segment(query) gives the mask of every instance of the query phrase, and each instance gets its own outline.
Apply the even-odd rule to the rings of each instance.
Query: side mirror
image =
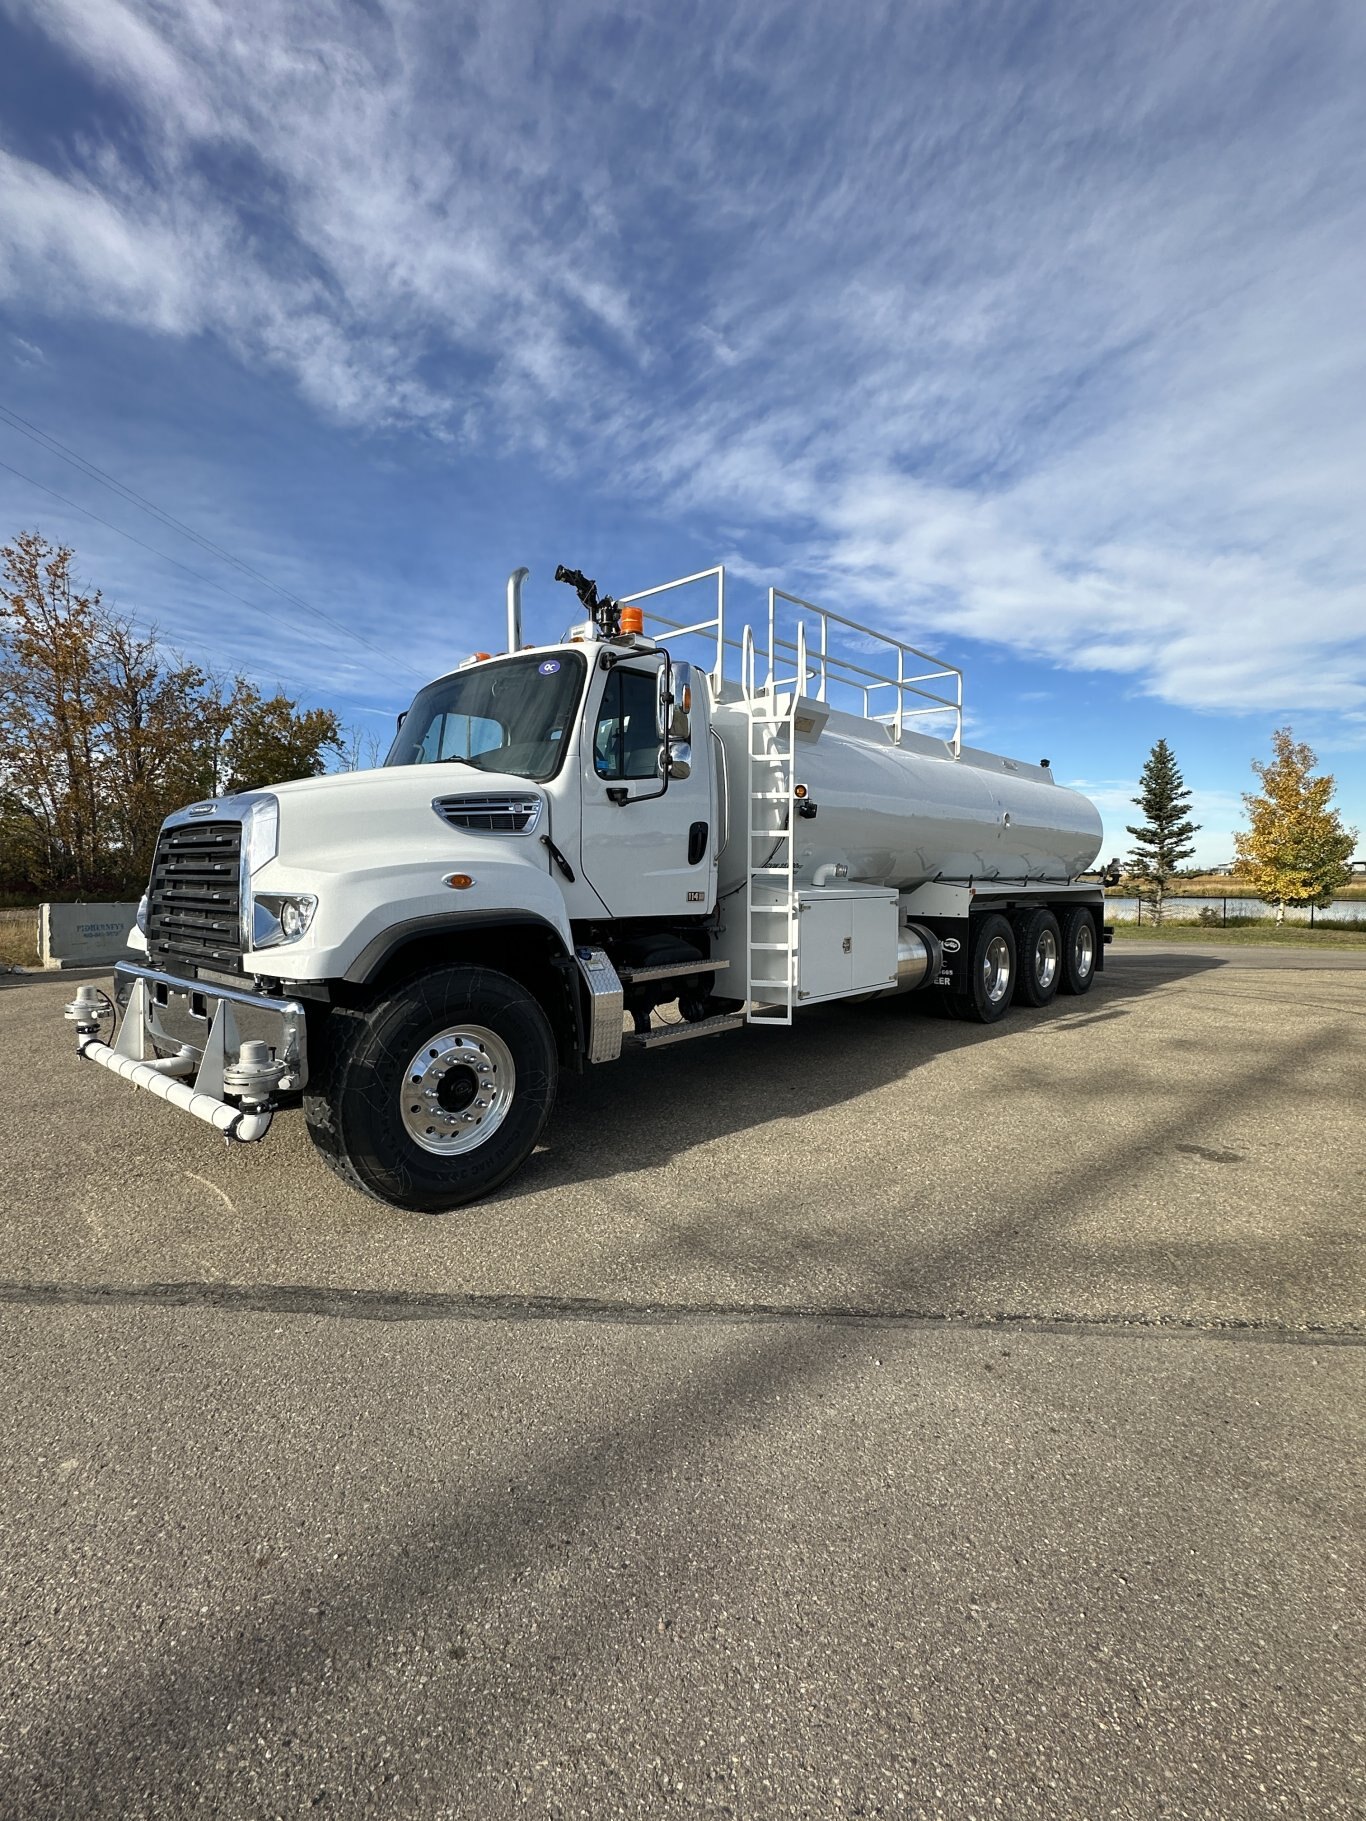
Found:
[[[694,678],[693,667],[684,661],[660,666],[657,685],[657,736],[662,741],[689,741],[691,737],[691,713]]]
[[[683,781],[690,777],[692,768],[692,757],[691,746],[686,743],[676,743],[668,746],[661,746],[658,760],[659,772],[663,775],[665,765],[668,764],[668,776],[672,779]]]

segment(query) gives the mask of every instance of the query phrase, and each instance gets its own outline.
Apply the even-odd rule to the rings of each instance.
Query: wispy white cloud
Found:
[[[42,349],[35,343],[15,333],[11,333],[8,339],[13,352],[11,358],[22,367],[31,368],[47,365],[47,359]]]
[[[1278,3],[1009,15],[985,6],[722,9],[680,16],[601,3],[344,7],[337,1],[45,0],[22,10],[132,114],[136,131],[73,139],[62,167],[0,148],[0,295],[177,335],[214,334],[246,360],[285,373],[317,410],[351,425],[408,427],[459,446],[518,451],[583,488],[625,492],[688,521],[788,555],[797,579],[936,639],[966,634],[1128,679],[1135,688],[1188,707],[1350,716],[1366,710],[1366,355],[1358,320],[1366,279],[1366,142],[1358,96],[1366,64],[1366,13]]]

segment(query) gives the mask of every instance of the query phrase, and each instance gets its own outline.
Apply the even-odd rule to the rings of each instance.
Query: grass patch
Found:
[[[38,950],[38,914],[36,908],[31,910],[0,909],[0,965],[32,967],[41,965]]]
[[[1237,874],[1206,874],[1197,876],[1184,876],[1173,881],[1169,887],[1168,897],[1208,897],[1217,899],[1225,895],[1232,897],[1248,895],[1247,881]],[[1366,900],[1366,877],[1354,874],[1350,882],[1335,892],[1334,897],[1340,900]],[[1119,888],[1119,895],[1135,895],[1135,881],[1129,880]]]
[[[1146,942],[1201,943],[1236,946],[1265,946],[1319,949],[1366,949],[1366,926],[1320,923],[1311,928],[1307,923],[1277,926],[1270,920],[1237,923],[1227,927],[1190,922],[1165,922],[1160,926],[1122,922],[1114,924],[1114,946]]]

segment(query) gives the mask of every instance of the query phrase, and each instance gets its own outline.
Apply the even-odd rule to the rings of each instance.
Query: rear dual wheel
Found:
[[[1057,917],[1045,906],[1040,906],[1018,915],[1015,925],[1018,963],[1015,997],[1017,1003],[1033,1007],[1043,1007],[1051,1002],[1059,990],[1062,971],[1062,937]]]
[[[1015,924],[999,913],[985,914],[973,929],[970,953],[967,997],[954,997],[947,1002],[956,1015],[981,1023],[993,1023],[1003,1017],[1013,1001],[1035,1007],[1047,1006],[1058,992],[1080,996],[1089,990],[1094,980],[1097,948],[1096,922],[1090,908],[1074,905],[1060,919],[1044,906],[1025,912]]]
[[[959,1016],[984,1024],[993,1023],[1003,1017],[1010,1007],[1016,978],[1017,952],[1015,933],[1008,919],[999,913],[992,913],[980,918],[973,931],[969,960],[968,997],[953,1001]]]
[[[1097,952],[1097,925],[1092,911],[1084,906],[1074,906],[1064,913],[1061,923],[1061,969],[1058,990],[1064,994],[1081,995],[1089,991],[1095,976]]]

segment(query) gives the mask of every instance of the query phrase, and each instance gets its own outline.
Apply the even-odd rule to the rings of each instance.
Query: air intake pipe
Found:
[[[890,992],[898,993],[933,984],[941,971],[943,951],[940,939],[923,925],[907,922],[898,932],[897,955],[897,982]]]
[[[897,976],[895,984],[880,989],[868,997],[885,997],[894,996],[934,984],[941,970],[943,951],[939,938],[923,925],[908,922],[899,927],[897,941]]]
[[[512,654],[521,648],[521,589],[530,572],[526,566],[515,569],[510,575],[507,584],[507,651]]]
[[[852,996],[847,1003],[863,1003],[875,999],[899,995],[920,988],[933,986],[941,970],[943,951],[940,939],[924,926],[908,922],[900,927],[897,938],[896,983]]]

